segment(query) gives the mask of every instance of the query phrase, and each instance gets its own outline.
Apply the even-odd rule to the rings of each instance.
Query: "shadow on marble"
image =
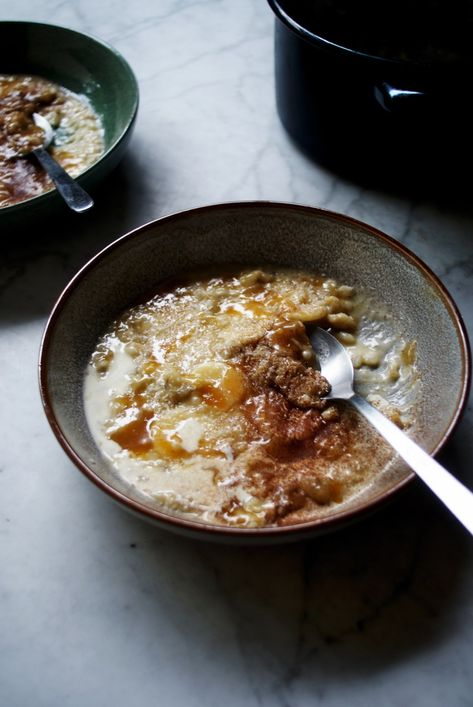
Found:
[[[460,608],[471,560],[470,538],[422,487],[416,484],[388,507],[367,519],[336,533],[303,543],[276,547],[232,548],[185,540],[156,529],[114,507],[101,518],[103,532],[108,533],[113,525],[128,542],[121,545],[121,563],[131,562],[142,594],[150,624],[145,628],[148,633],[153,631],[152,603],[161,606],[166,595],[170,623],[186,627],[189,645],[202,646],[203,652],[218,642],[221,634],[228,631],[237,645],[248,672],[258,679],[258,675],[270,671],[283,688],[295,683],[304,672],[304,681],[318,691],[323,665],[322,679],[333,681],[343,665],[343,675],[363,680],[395,663],[407,661],[445,641],[462,620]],[[228,649],[223,645],[215,652],[215,663],[224,673],[239,668],[228,664]]]
[[[362,157],[351,157],[344,153],[342,158],[328,154],[315,157],[313,153],[298,142],[287,132],[283,130],[285,140],[290,144],[293,150],[303,155],[318,169],[322,168],[335,179],[340,178],[364,189],[414,201],[425,201],[442,209],[453,210],[467,216],[473,216],[473,201],[471,197],[471,187],[468,172],[460,168],[461,164],[469,165],[473,160],[473,154],[461,154],[461,163],[458,154],[450,154],[443,160],[435,154],[429,162],[413,159],[400,164],[390,163],[388,150],[383,145],[373,158],[375,163],[372,167],[368,158],[365,162]]]
[[[211,554],[223,563],[221,582],[230,592],[232,584],[242,578],[242,593],[234,597],[239,605],[239,611],[247,616],[245,641],[259,643],[258,612],[254,611],[253,598],[258,597],[265,614],[271,606],[273,622],[287,621],[287,637],[294,647],[293,662],[287,668],[286,679],[296,679],[306,663],[318,660],[325,653],[323,660],[337,670],[337,656],[344,655],[344,671],[369,673],[426,648],[438,641],[450,630],[450,618],[455,615],[456,598],[461,586],[469,538],[424,497],[422,493],[413,493],[374,518],[336,534],[307,543],[300,549],[299,566],[292,567],[291,548],[284,549],[284,562],[300,581],[296,587],[293,580],[283,578],[284,567],[279,566],[279,553],[275,550],[264,553],[252,551],[229,559],[222,553]],[[287,597],[269,587],[282,583],[288,590]],[[269,649],[272,640],[269,634],[265,640]],[[298,618],[294,627],[294,604]]]
[[[140,171],[132,154],[128,154],[101,187],[93,192],[95,207],[89,212],[79,215],[68,212],[63,206],[59,213],[51,214],[50,220],[44,220],[26,228],[11,229],[3,235],[2,258],[0,269],[0,321],[20,321],[46,316],[64,287],[81,266],[106,245],[133,228],[142,224],[134,221],[134,214],[140,211],[140,201],[145,200],[146,188],[139,178]]]

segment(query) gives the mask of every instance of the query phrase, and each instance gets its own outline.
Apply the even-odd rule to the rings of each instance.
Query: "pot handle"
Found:
[[[393,112],[404,108],[409,109],[410,107],[417,108],[419,104],[423,102],[425,96],[425,92],[411,90],[399,89],[386,82],[374,86],[374,95],[376,100],[385,111],[389,112]]]

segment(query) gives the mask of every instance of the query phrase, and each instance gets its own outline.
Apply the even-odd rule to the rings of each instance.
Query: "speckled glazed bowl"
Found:
[[[399,491],[414,475],[400,462],[387,474],[381,474],[358,496],[328,517],[297,525],[256,529],[228,528],[183,520],[162,512],[148,503],[116,476],[94,443],[86,422],[83,401],[83,379],[87,364],[98,339],[114,318],[157,286],[162,279],[197,268],[237,263],[249,265],[276,265],[323,272],[343,282],[373,290],[382,301],[397,309],[405,332],[417,341],[418,365],[424,382],[416,438],[432,455],[441,448],[452,432],[464,407],[469,387],[470,361],[467,337],[454,303],[436,277],[418,258],[399,243],[370,226],[339,214],[302,206],[262,202],[249,202],[209,206],[167,216],[143,226],[117,240],[97,255],[74,277],[55,305],[45,331],[40,358],[40,388],[45,411],[52,428],[63,448],[80,470],[101,489],[125,507],[165,528],[209,540],[259,542],[293,540],[336,528],[376,507]]]
[[[36,75],[51,80],[72,91],[87,97],[103,122],[105,149],[99,160],[81,174],[77,179],[83,187],[90,190],[114,168],[122,157],[131,135],[138,108],[139,93],[136,79],[128,63],[114,48],[95,38],[63,27],[41,23],[5,21],[0,23],[0,71],[4,74],[19,74]],[[13,205],[0,208],[0,226],[10,226],[29,222],[57,207],[67,209],[55,189],[48,192]]]

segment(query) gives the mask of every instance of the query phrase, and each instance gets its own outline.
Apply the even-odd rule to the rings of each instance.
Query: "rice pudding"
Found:
[[[144,501],[167,513],[212,524],[249,527],[295,524],[331,513],[369,484],[374,475],[385,473],[393,462],[394,452],[348,404],[324,399],[331,386],[318,372],[306,330],[315,325],[329,329],[348,348],[355,367],[358,390],[403,429],[413,426],[420,384],[416,366],[416,343],[405,339],[393,314],[369,293],[356,291],[349,283],[340,283],[329,277],[289,269],[232,271],[218,276],[197,275],[162,288],[147,300],[129,309],[105,332],[92,356],[84,380],[84,398],[87,420],[95,441],[115,472],[142,495]]]
[[[104,150],[103,129],[99,118],[85,96],[75,94],[64,88],[41,77],[17,75],[0,75],[0,208],[14,204],[38,195],[53,188],[52,181],[33,156],[26,156],[34,149],[43,145],[45,133],[34,124],[33,113],[38,113],[45,117],[56,131],[54,141],[48,149],[51,154],[71,176],[75,177],[98,160]]]

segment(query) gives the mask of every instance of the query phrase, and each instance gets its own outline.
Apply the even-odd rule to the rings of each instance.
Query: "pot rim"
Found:
[[[285,26],[295,34],[310,44],[317,45],[321,48],[332,53],[336,53],[349,59],[377,63],[381,66],[386,66],[422,69],[428,72],[433,70],[438,71],[443,71],[446,69],[453,69],[457,71],[462,66],[470,66],[469,62],[463,60],[450,64],[446,62],[423,62],[410,59],[399,59],[386,57],[357,49],[332,41],[312,31],[300,23],[283,8],[281,0],[268,0],[268,3],[273,11],[277,19],[281,21]]]

